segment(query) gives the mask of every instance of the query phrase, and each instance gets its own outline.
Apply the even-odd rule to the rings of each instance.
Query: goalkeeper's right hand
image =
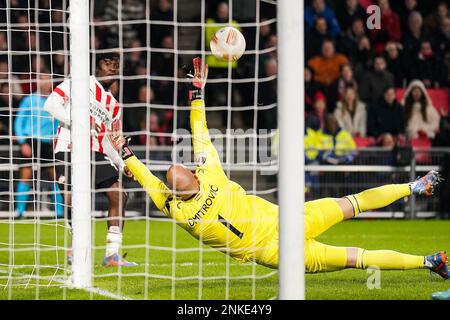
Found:
[[[203,99],[203,90],[206,84],[208,73],[208,64],[203,65],[200,56],[193,59],[194,74],[188,74],[188,76],[192,78],[192,88],[189,92],[189,99],[190,101],[198,99]]]
[[[113,146],[117,151],[119,153],[123,160],[125,160],[130,157],[134,154],[128,146],[129,138],[130,137],[124,137],[123,135],[122,126],[122,122],[118,119],[113,122],[111,126],[111,130],[107,129],[107,136]]]

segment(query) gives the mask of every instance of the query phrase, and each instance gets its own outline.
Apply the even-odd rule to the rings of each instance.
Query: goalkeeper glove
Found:
[[[188,77],[192,78],[192,88],[189,92],[189,100],[192,101],[198,99],[203,99],[204,93],[204,87],[205,87],[208,74],[208,64],[202,65],[202,61],[200,57],[197,57],[193,59],[194,74],[188,74]]]
[[[122,122],[118,119],[111,124],[111,130],[107,129],[107,136],[111,142],[113,146],[118,152],[122,158],[124,160],[125,160],[130,157],[134,154],[128,146],[128,145],[130,138],[128,137],[124,137],[123,135],[122,126]]]

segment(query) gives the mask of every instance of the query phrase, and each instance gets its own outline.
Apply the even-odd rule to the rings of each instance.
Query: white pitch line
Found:
[[[161,267],[172,266],[172,263],[150,263],[144,264],[146,263],[142,264],[139,264],[139,266],[156,267]],[[177,263],[178,265],[184,267],[193,266],[197,266],[200,264],[197,262],[185,262],[181,263]],[[226,263],[208,262],[206,263],[202,263],[202,266],[226,266]],[[230,267],[234,267],[234,266],[238,267],[245,266],[250,266],[254,263],[252,262],[248,262],[244,263],[234,264],[229,264]]]
[[[97,287],[79,288],[75,287],[71,285],[70,280],[65,281],[61,281],[54,278],[53,279],[52,281],[58,283],[62,285],[61,288],[73,289],[77,289],[100,295],[117,300],[135,300],[130,297],[123,295],[116,294],[107,290],[98,288]],[[21,277],[26,277],[44,280],[48,280],[46,277],[34,275],[29,275],[21,273],[13,272],[13,276],[14,275]],[[8,271],[4,270],[0,270],[0,273],[5,273],[3,274],[9,273]]]

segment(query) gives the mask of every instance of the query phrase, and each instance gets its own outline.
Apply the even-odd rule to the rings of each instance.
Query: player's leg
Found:
[[[33,172],[30,163],[32,158],[35,154],[36,148],[33,143],[29,138],[27,141],[20,146],[20,156],[21,158],[19,162],[21,166],[19,170],[20,179],[16,187],[16,209],[19,218],[22,217],[26,210],[29,193],[31,188]]]
[[[31,188],[30,182],[32,179],[32,167],[22,167],[19,171],[20,176],[20,180],[17,185],[16,190],[16,210],[18,214],[18,217],[22,217],[26,210],[28,198],[29,198],[29,192]]]
[[[327,245],[319,242],[313,239],[306,240],[305,251],[305,263],[307,272],[324,272],[335,271],[350,268],[365,269],[371,267],[375,267],[381,270],[400,270],[423,269],[429,269],[448,279],[448,260],[446,255],[443,251],[431,256],[412,255],[390,250],[366,250],[354,247],[339,247]]]
[[[305,238],[314,238],[321,234],[332,226],[344,220],[352,218],[361,212],[368,210],[381,208],[386,206],[395,201],[411,194],[411,189],[410,184],[394,184],[366,190],[357,194],[344,197],[339,199],[331,198],[327,198],[311,201],[305,203]]]
[[[54,197],[53,199],[56,213],[56,215],[59,219],[64,217],[64,202],[59,185],[56,181],[56,175],[55,171],[53,167],[49,167],[51,168],[48,168],[49,181],[53,181],[51,185],[52,190]]]
[[[64,206],[63,207],[63,215],[65,218],[66,224],[70,234],[72,233],[71,216],[72,209],[71,204],[71,156],[70,152],[59,152],[55,154],[55,181],[57,182],[58,188],[62,194]],[[67,262],[70,266],[72,264],[73,256],[70,242],[66,254],[67,258]]]
[[[95,189],[104,191],[108,199],[108,209],[107,232],[105,259],[103,259],[103,266],[135,266],[136,264],[132,262],[129,262],[119,256],[119,252],[122,245],[125,207],[128,199],[126,192],[124,192],[119,183],[119,173],[101,153],[95,152],[95,164],[93,167],[95,174]]]
[[[341,199],[337,200],[344,214],[344,219],[349,219],[364,211],[377,209],[385,207],[400,199],[412,195],[410,194],[420,195],[424,194],[429,195],[433,194],[434,189],[439,183],[441,179],[437,171],[432,170],[420,179],[410,183],[385,185],[377,188],[369,189],[357,194],[347,196]]]
[[[391,250],[367,250],[355,247],[353,248],[347,248],[347,268],[352,268],[365,269],[369,267],[375,267],[381,270],[400,270],[423,269],[428,269],[438,274],[445,279],[449,279],[448,268],[448,258],[445,252],[442,251],[428,256],[413,255]]]
[[[56,215],[59,218],[63,218],[64,214],[64,201],[62,196],[61,191],[56,179],[55,167],[52,165],[54,156],[53,153],[53,147],[51,142],[41,142],[41,154],[40,159],[47,167],[47,172],[49,177],[49,181],[53,181],[52,182],[50,187],[53,194],[53,199]]]

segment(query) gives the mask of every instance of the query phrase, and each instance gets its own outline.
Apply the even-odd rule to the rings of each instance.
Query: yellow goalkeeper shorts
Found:
[[[305,268],[306,272],[311,273],[327,271],[331,271],[324,262],[325,260],[326,250],[331,247],[314,240],[315,238],[337,223],[343,220],[343,212],[339,205],[335,199],[329,198],[325,198],[305,203],[304,223],[305,231]],[[263,247],[256,253],[256,262],[262,265],[273,268],[277,268],[279,259],[279,236],[277,231],[273,237],[266,242]]]

